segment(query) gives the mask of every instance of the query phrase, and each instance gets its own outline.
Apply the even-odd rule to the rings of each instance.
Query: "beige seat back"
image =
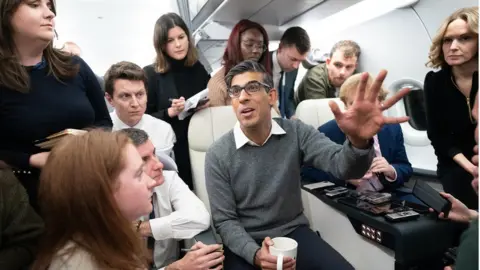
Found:
[[[212,143],[231,130],[237,121],[236,116],[231,106],[224,106],[222,107],[213,107],[202,110],[194,114],[190,122],[189,130],[188,134],[190,158],[192,170],[193,185],[196,194],[205,204],[208,210],[211,211],[205,181],[205,172],[204,168],[205,164],[205,158],[206,152]],[[302,200],[307,218],[310,220],[310,209],[306,197],[306,192],[302,190]],[[278,115],[272,108],[272,117],[278,117]]]
[[[204,202],[210,212],[210,206],[206,189],[205,180],[205,173],[204,169],[206,152],[212,143],[231,130],[232,130],[237,121],[236,115],[233,110],[232,106],[221,106],[219,107],[211,107],[200,111],[194,114],[190,122],[188,135],[189,145],[189,149],[192,172],[193,184],[196,195]],[[272,117],[278,117],[278,115],[272,108]]]
[[[338,98],[333,98],[331,99],[317,99],[305,100],[299,103],[296,110],[296,114],[297,118],[307,124],[311,125],[316,128],[333,119],[334,119],[333,113],[332,113],[328,103],[332,100],[336,102],[339,106],[342,111],[344,110],[344,105],[342,101]]]

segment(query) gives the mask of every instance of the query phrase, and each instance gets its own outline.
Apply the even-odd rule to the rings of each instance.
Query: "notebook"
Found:
[[[82,135],[86,133],[87,132],[86,130],[70,129],[65,129],[65,130],[55,133],[43,139],[35,141],[35,146],[39,147],[43,149],[50,149],[54,147],[56,145],[64,138],[73,135]]]

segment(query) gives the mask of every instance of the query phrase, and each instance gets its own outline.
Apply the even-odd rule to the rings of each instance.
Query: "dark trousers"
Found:
[[[296,269],[301,270],[329,270],[333,269],[338,270],[346,270],[355,269],[343,257],[307,226],[302,226],[285,236],[293,239],[298,242]],[[224,251],[225,258],[224,265],[224,269],[231,270],[251,270],[258,269],[242,258],[238,256],[224,246],[225,253]],[[262,240],[264,239],[256,241],[261,245]]]
[[[439,179],[442,185],[445,192],[449,193],[462,202],[470,209],[478,209],[478,196],[475,192],[471,184],[473,176],[458,165],[453,165],[442,169],[438,171]]]

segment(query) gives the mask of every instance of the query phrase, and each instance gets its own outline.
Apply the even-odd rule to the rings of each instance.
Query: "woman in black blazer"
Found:
[[[188,142],[188,129],[190,117],[183,120],[178,119],[179,112],[183,111],[186,100],[206,88],[210,77],[204,67],[198,60],[197,52],[188,29],[186,25],[179,15],[171,12],[160,17],[156,23],[154,33],[154,45],[157,55],[154,63],[144,67],[148,81],[148,99],[146,112],[153,116],[170,123],[176,135],[177,141],[174,147],[174,152],[179,171],[179,175],[190,188],[193,189],[192,176],[190,162]],[[209,106],[208,103],[196,110],[205,108]]]
[[[430,71],[426,76],[424,84],[427,118],[428,127],[427,132],[438,159],[437,174],[443,186],[444,190],[460,200],[472,209],[478,209],[478,197],[470,186],[473,172],[478,169],[470,161],[473,155],[475,122],[471,113],[475,95],[478,90],[478,8],[465,8],[458,10],[447,18],[434,38],[430,49],[428,66],[434,68],[441,68],[438,72]]]

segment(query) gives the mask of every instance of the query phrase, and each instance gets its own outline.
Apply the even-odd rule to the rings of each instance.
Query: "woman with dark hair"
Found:
[[[232,67],[245,60],[254,60],[261,63],[266,68],[267,72],[271,74],[271,57],[268,50],[269,42],[268,36],[266,30],[258,23],[245,19],[243,19],[236,24],[232,30],[223,57],[223,67],[215,73],[208,83],[210,106],[225,106],[231,104],[231,99],[227,92],[227,88],[224,77]]]
[[[148,100],[146,113],[165,121],[171,125],[175,133],[177,141],[174,147],[174,153],[180,176],[191,189],[193,188],[188,142],[188,128],[191,116],[179,121],[178,115],[183,111],[185,104],[185,100],[205,89],[210,78],[210,76],[198,59],[197,52],[189,31],[185,23],[180,16],[174,13],[168,13],[161,16],[156,22],[154,32],[154,46],[157,55],[153,64],[143,67],[147,75],[148,85]],[[199,110],[208,107],[208,103],[196,109]]]
[[[54,37],[55,17],[55,2],[51,0],[32,1],[12,0],[2,0],[0,6],[1,25],[0,38],[0,131],[0,167],[10,167],[27,190],[31,204],[37,210],[37,192],[40,171],[50,154],[35,146],[35,141],[68,128],[82,129],[93,126],[112,126],[102,92],[94,73],[82,59],[70,55],[53,48],[52,43]]]
[[[143,171],[144,161],[128,137],[124,133],[94,130],[84,135],[67,138],[53,149],[41,174],[40,191],[40,207],[44,212],[45,230],[33,268],[37,270],[112,269],[128,270],[137,269],[148,269],[148,257],[145,242],[138,233],[138,226],[132,226],[132,222],[143,216],[148,215],[152,210],[151,198],[154,187],[159,185]]]
[[[478,197],[471,187],[472,175],[476,167],[470,161],[473,155],[475,121],[471,114],[474,97],[478,90],[478,7],[459,9],[446,18],[433,40],[430,50],[428,66],[434,68],[440,68],[438,72],[430,71],[426,76],[424,84],[427,120],[427,132],[438,159],[437,174],[443,186],[444,191],[451,194],[472,209],[478,209]]]

